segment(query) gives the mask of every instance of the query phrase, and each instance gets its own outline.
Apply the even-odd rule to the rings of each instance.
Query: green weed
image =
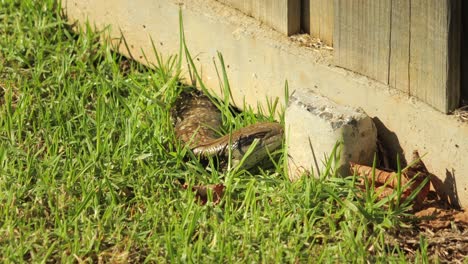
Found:
[[[199,87],[207,91],[191,58],[188,45],[184,40],[182,22],[180,54],[165,58],[154,49],[153,54],[146,54],[148,68],[113,52],[109,44],[100,40],[100,35],[90,30],[71,31],[54,0],[0,1],[0,156],[0,261],[5,262],[158,262],[197,262],[201,263],[242,262],[290,263],[295,262],[398,262],[406,260],[398,246],[386,243],[386,233],[398,227],[401,213],[363,196],[355,186],[355,177],[338,178],[334,174],[334,160],[330,158],[324,171],[316,177],[305,177],[293,183],[287,180],[286,149],[280,150],[273,168],[254,173],[243,170],[230,170],[224,173],[203,166],[194,158],[189,158],[190,152],[175,140],[169,110],[180,90],[178,85],[183,59],[187,60]],[[218,106],[222,110],[225,133],[260,120],[273,120],[278,112],[282,123],[284,118],[282,106],[278,101],[273,101],[257,115],[247,106],[242,114],[234,115],[229,102],[229,83],[221,52],[218,56],[220,83],[226,93]],[[223,183],[228,187],[220,204],[198,205],[193,193],[180,188],[179,179],[191,185]]]

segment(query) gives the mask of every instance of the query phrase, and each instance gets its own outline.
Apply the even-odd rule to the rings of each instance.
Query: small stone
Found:
[[[367,165],[371,165],[376,151],[377,131],[375,126],[372,120],[363,110],[337,104],[335,102],[311,92],[302,92],[296,91],[291,97],[290,101],[286,110],[286,122],[288,145],[290,179],[295,180],[304,174],[304,169],[317,176],[317,165],[320,172],[325,168],[325,157],[329,158],[334,147],[337,142],[342,142],[341,153],[335,153],[340,157],[336,166],[338,173],[343,176],[350,176],[349,165],[350,161],[360,164]]]

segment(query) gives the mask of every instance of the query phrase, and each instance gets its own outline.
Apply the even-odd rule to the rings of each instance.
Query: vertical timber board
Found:
[[[319,38],[328,45],[332,46],[333,44],[334,13],[334,0],[309,0],[309,5],[302,8],[309,8],[309,25],[310,33],[313,37],[317,37]]]
[[[300,32],[300,16],[301,12],[300,8],[301,0],[262,0],[260,1],[253,1],[257,3],[253,5],[252,16],[259,19],[280,32],[285,34],[289,36],[290,35]]]
[[[458,106],[460,95],[460,12],[459,0],[411,0],[410,35],[410,52],[409,69],[410,73],[409,90],[410,94],[415,96],[442,112],[449,112]]]
[[[248,15],[258,19],[276,30],[288,36],[299,32],[301,24],[301,0],[217,0],[227,4],[239,10]]]
[[[300,33],[301,27],[300,29],[301,11],[301,0],[286,0],[287,4],[287,36],[295,34]]]
[[[466,0],[462,2],[462,14],[466,14],[462,16],[461,47],[461,54],[462,52],[461,61],[461,105],[468,105],[468,3]]]
[[[388,85],[390,46],[390,28],[391,0],[335,0],[334,12],[335,16],[334,27],[334,35],[335,63],[339,66],[365,75]]]
[[[410,9],[411,5],[410,0],[393,0],[392,4],[391,19],[390,65],[389,74],[389,85],[394,88],[398,89],[407,93],[409,93],[409,69],[410,35]]]

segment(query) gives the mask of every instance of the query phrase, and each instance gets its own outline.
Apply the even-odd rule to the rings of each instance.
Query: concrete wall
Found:
[[[154,41],[158,50],[167,56],[178,53],[179,41],[179,9],[182,8],[187,42],[192,55],[196,55],[206,85],[214,89],[219,88],[218,79],[212,62],[218,50],[223,53],[233,92],[235,104],[242,105],[244,98],[248,104],[256,106],[258,101],[264,104],[267,97],[271,98],[278,97],[284,100],[284,82],[288,79],[290,90],[312,91],[327,97],[339,104],[363,108],[374,120],[384,142],[392,147],[390,154],[402,153],[410,159],[412,151],[416,148],[422,154],[426,154],[423,159],[429,170],[442,179],[446,188],[451,191],[452,199],[459,197],[462,205],[468,205],[468,124],[458,121],[456,117],[443,114],[419,101],[385,85],[343,69],[332,66],[333,54],[328,50],[316,50],[300,46],[281,34],[253,19],[216,1],[200,0],[173,1],[169,0],[65,0],[63,5],[70,20],[83,22],[87,19],[99,28],[111,25],[111,34],[117,39],[123,32],[134,58],[143,62],[142,49],[151,58],[152,51],[150,36]],[[294,133],[294,127],[287,128],[290,133]],[[126,53],[125,48],[121,47],[121,52]]]

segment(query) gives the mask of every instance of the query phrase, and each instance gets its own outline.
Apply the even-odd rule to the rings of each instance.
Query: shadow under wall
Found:
[[[388,159],[388,164],[385,165],[386,169],[397,170],[397,159],[399,159],[400,164],[401,168],[407,167],[407,162],[405,158],[403,149],[401,147],[399,140],[397,136],[394,132],[390,130],[383,124],[379,118],[375,117],[374,116],[373,121],[376,126],[378,133],[377,135],[380,146],[383,150],[384,153],[380,153],[381,157],[377,157],[380,159],[380,163],[383,163],[382,159],[384,158]],[[382,157],[383,154],[386,157]]]
[[[446,169],[446,177],[443,183],[443,188],[446,192],[447,197],[440,197],[443,199],[445,198],[452,207],[457,209],[461,209],[461,205],[459,201],[458,192],[457,188],[455,172],[453,169],[450,171]]]
[[[310,0],[301,0],[301,33],[310,33]]]
[[[397,170],[397,159],[399,159],[401,168],[405,168],[408,164],[407,160],[405,159],[404,152],[401,146],[397,135],[386,127],[379,118],[375,117],[374,116],[373,121],[376,126],[378,133],[378,140],[385,153],[384,154],[388,160],[388,165],[386,169]],[[431,182],[441,200],[445,202],[453,208],[461,208],[459,201],[455,172],[452,168],[450,171],[447,167],[444,182],[439,178],[444,175],[438,175],[438,176],[431,174]],[[382,157],[379,157],[381,163]],[[384,164],[377,164],[382,166]]]

